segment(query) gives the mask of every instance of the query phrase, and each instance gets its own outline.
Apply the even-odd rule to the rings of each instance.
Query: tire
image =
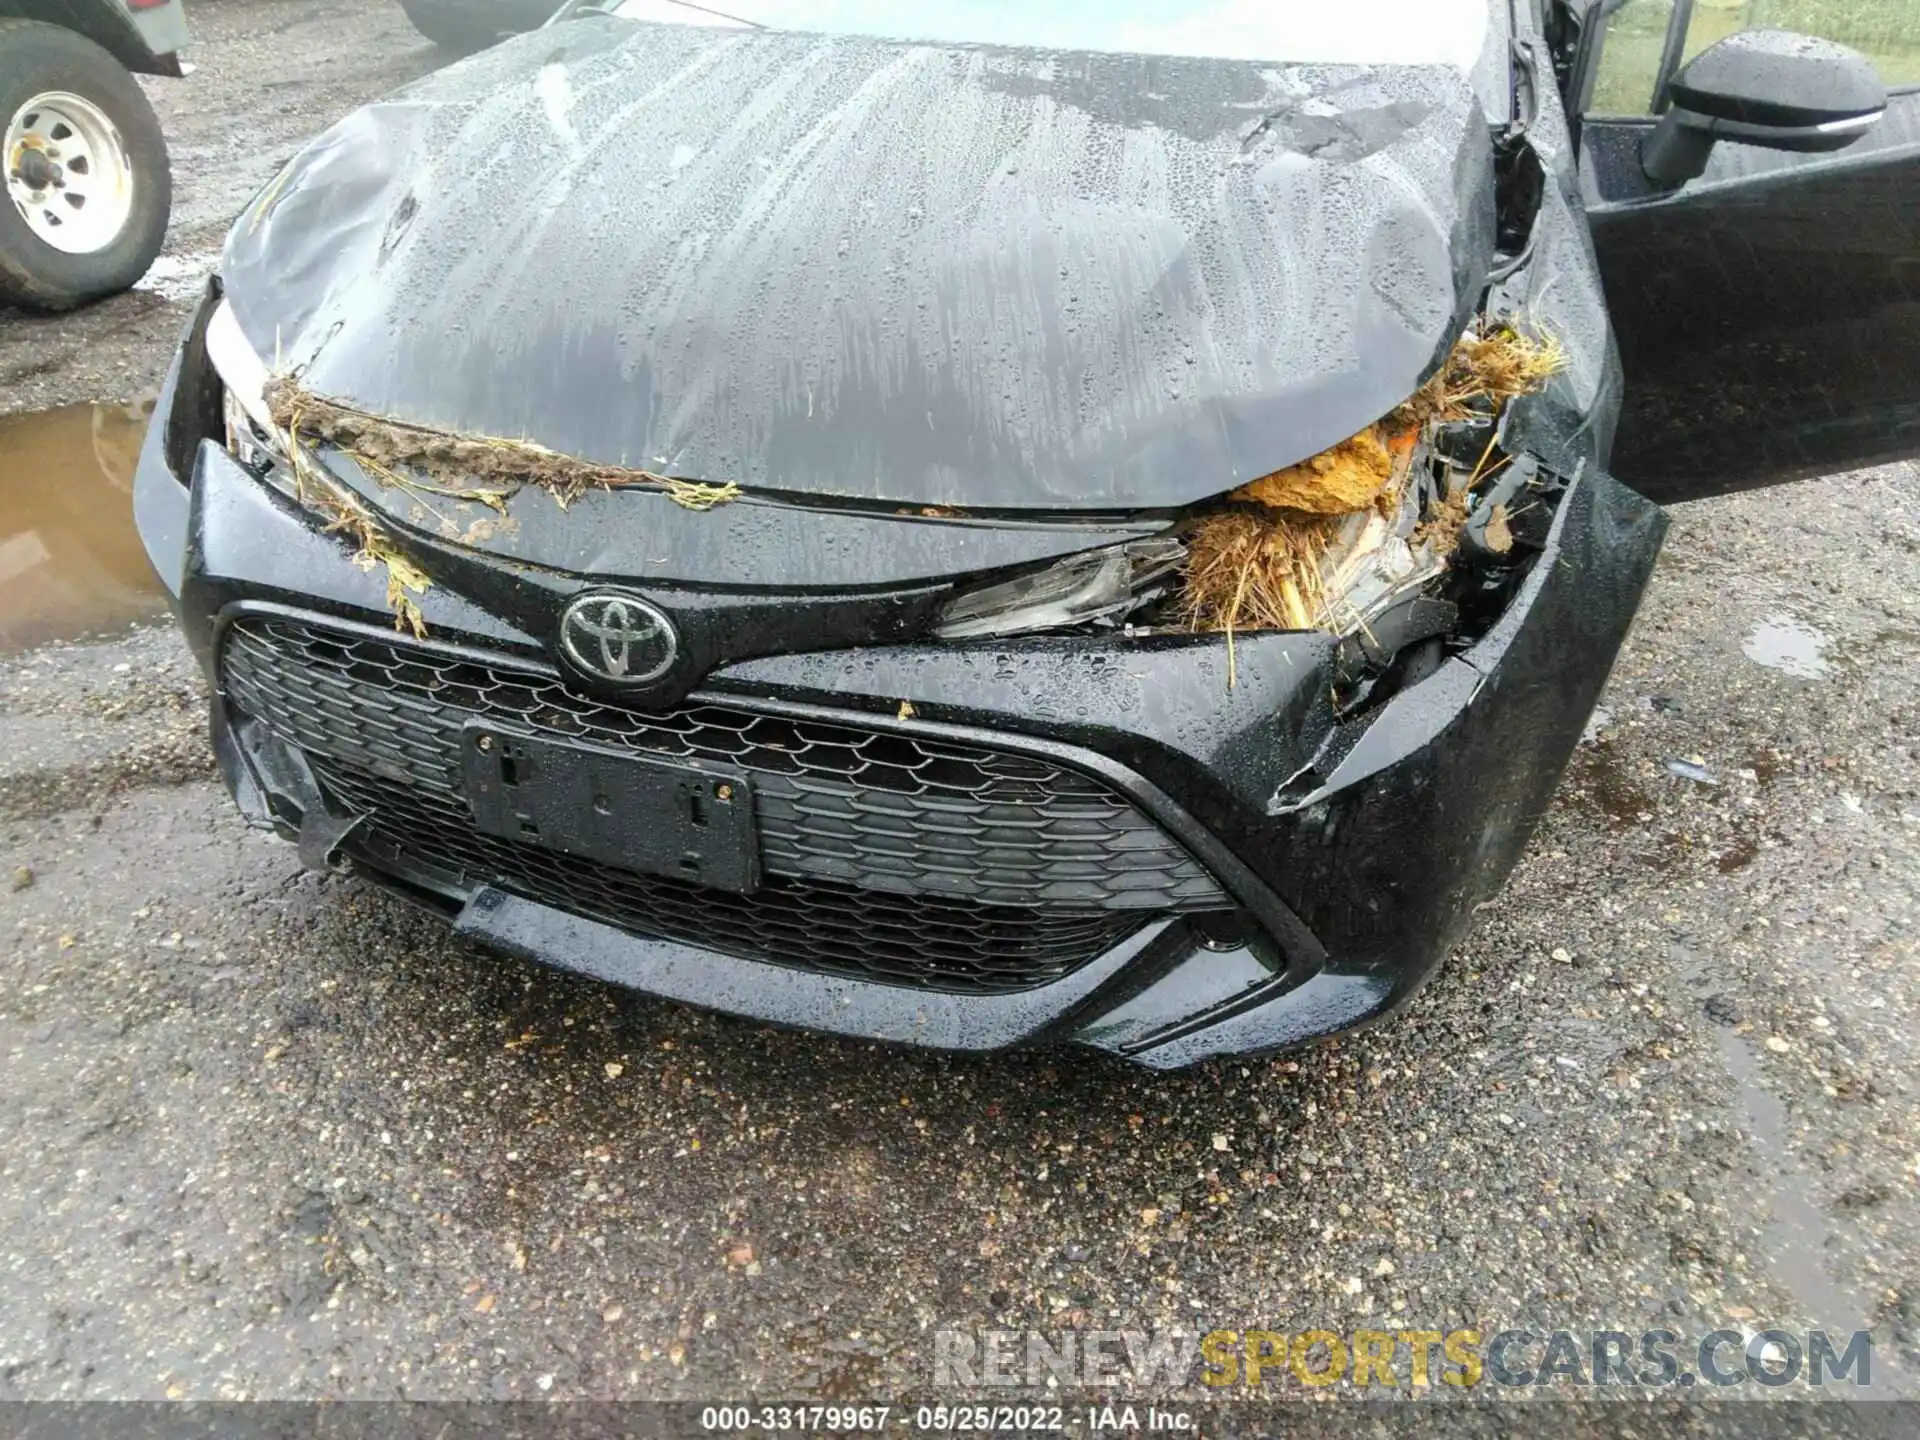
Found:
[[[465,55],[487,48],[506,35],[523,33],[540,27],[558,6],[561,0],[399,0],[414,29],[429,41],[454,54]]]
[[[168,155],[157,117],[133,76],[101,46],[70,30],[39,22],[0,18],[0,152],[0,179],[0,300],[46,309],[63,310],[127,289],[146,272],[161,249],[170,213],[171,191]],[[88,181],[76,183],[82,171],[59,166],[42,189],[44,203],[35,202],[26,184],[49,171],[21,172],[20,157],[51,142],[65,128],[65,162],[87,161]],[[60,235],[67,248],[48,242],[46,235]]]

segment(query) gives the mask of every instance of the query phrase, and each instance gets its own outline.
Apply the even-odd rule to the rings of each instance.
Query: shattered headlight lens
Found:
[[[1097,622],[1119,623],[1124,617],[1166,594],[1176,583],[1187,553],[1185,543],[1169,535],[1075,554],[1031,573],[966,592],[948,603],[933,631],[937,637],[952,640],[1010,636]]]
[[[241,330],[228,301],[222,300],[209,320],[205,334],[207,355],[222,384],[227,449],[242,465],[264,478],[291,463],[275,428],[264,396],[269,371]]]

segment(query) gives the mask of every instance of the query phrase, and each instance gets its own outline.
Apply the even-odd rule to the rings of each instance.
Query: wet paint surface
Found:
[[[926,505],[1081,511],[1172,507],[1203,499],[1343,441],[1406,398],[1472,311],[1493,254],[1493,181],[1482,105],[1451,67],[1344,67],[891,44],[876,40],[639,24],[597,17],[510,41],[348,117],[302,151],[232,230],[220,268],[239,323],[261,355],[280,354],[315,393],[434,429],[532,439],[568,455],[756,489]]]
[[[1756,627],[1743,644],[1742,649],[1747,658],[1758,664],[1802,678],[1817,679],[1827,675],[1828,665],[1823,653],[1828,637],[1788,616],[1775,616]]]
[[[165,598],[134,529],[131,510],[131,478],[152,405],[145,401],[129,405],[78,405],[0,419],[0,653],[10,653],[53,640],[107,632],[163,611]]]

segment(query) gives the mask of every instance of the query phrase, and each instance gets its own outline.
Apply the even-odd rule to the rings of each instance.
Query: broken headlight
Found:
[[[1186,544],[1172,536],[1162,536],[1079,553],[1027,574],[964,592],[948,603],[934,629],[935,636],[948,640],[1002,637],[1087,624],[1115,624],[1168,593],[1177,583],[1186,555]]]
[[[290,462],[275,428],[264,396],[269,371],[241,330],[228,301],[222,300],[209,320],[204,337],[208,357],[221,382],[227,449],[242,465],[264,479]]]

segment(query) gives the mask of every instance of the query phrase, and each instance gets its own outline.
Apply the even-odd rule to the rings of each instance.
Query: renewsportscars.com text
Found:
[[[938,1387],[1126,1387],[1145,1394],[1197,1385],[1214,1389],[1350,1387],[1388,1389],[1442,1385],[1464,1390],[1480,1387],[1694,1387],[1871,1385],[1872,1336],[1862,1330],[1834,1337],[1823,1331],[1719,1329],[1694,1340],[1672,1331],[1415,1329],[1336,1331],[1310,1330],[1218,1329],[1207,1332],[1067,1331],[936,1331],[932,1382]]]

